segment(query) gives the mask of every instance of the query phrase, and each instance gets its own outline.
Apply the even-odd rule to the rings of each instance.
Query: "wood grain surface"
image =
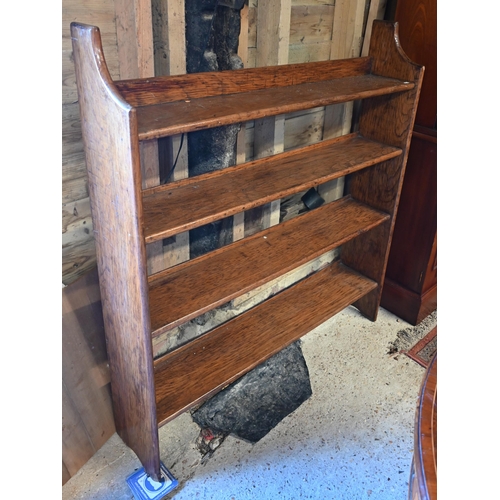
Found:
[[[413,134],[405,175],[405,180],[402,188],[400,204],[398,210],[398,218],[394,232],[393,247],[398,250],[390,254],[387,270],[387,276],[402,284],[410,291],[417,293],[426,292],[431,286],[425,287],[423,276],[430,277],[425,272],[430,260],[430,256],[437,230],[437,145],[431,141],[424,139]],[[434,286],[437,280],[432,278],[429,283]]]
[[[437,124],[437,100],[436,96],[437,78],[437,0],[399,0],[397,4],[394,18],[398,22],[400,42],[406,53],[413,61],[425,65],[425,77],[422,83],[421,93],[416,118],[416,123],[429,128],[435,128]]]
[[[415,472],[419,495],[420,500],[437,500],[437,353],[429,365],[423,380],[420,393],[419,406],[416,414],[415,431],[415,451],[414,458]]]
[[[115,431],[112,406],[109,367],[108,368],[103,317],[97,272],[95,268],[70,285],[62,289],[62,444],[63,484],[78,471],[111,436]]]
[[[306,83],[284,87],[274,87],[240,93],[196,98],[188,98],[184,100],[138,107],[137,112],[139,139],[144,140],[220,126],[322,106],[375,96],[406,91],[414,87],[413,83],[400,81],[394,78],[388,78],[371,75],[364,75],[331,80]],[[256,77],[260,68],[250,70],[257,72]]]
[[[379,164],[372,169],[368,169],[354,173],[348,178],[348,191],[354,198],[391,214],[391,222],[387,228],[380,227],[378,231],[349,242],[342,250],[342,259],[350,266],[380,284],[378,288],[355,304],[363,314],[372,320],[376,319],[380,302],[394,224],[398,206],[418,100],[424,72],[424,68],[410,61],[402,49],[398,40],[397,25],[383,21],[374,21],[373,26],[369,54],[373,59],[372,70],[373,74],[391,78],[397,77],[412,84],[412,88],[407,92],[389,95],[371,97],[362,102],[359,123],[359,131],[363,136],[402,149],[404,153],[398,157]],[[370,252],[365,251],[370,247]]]
[[[257,50],[255,56],[255,66],[259,68],[273,66],[286,66],[288,62],[291,30],[291,18],[292,0],[271,0],[267,2],[261,2],[257,10],[256,29],[256,42]],[[284,151],[286,115],[264,117],[254,120],[253,141],[253,159],[268,157]],[[249,236],[259,231],[279,223],[281,199],[276,199],[268,203],[248,210],[244,213],[244,235]]]
[[[155,410],[151,339],[150,335],[145,245],[142,230],[142,216],[139,151],[135,112],[117,93],[105,64],[99,33],[95,27],[72,23],[71,29],[81,116],[83,142],[85,148],[101,295],[110,369],[116,429],[125,443],[134,450],[152,478],[159,478],[158,434]]]
[[[278,88],[320,81],[364,75],[370,73],[370,58],[357,58],[338,61],[325,61],[309,64],[303,64],[283,65],[205,73],[196,73],[190,74],[121,81],[115,81],[116,87],[127,102],[135,107],[225,95],[252,92],[272,88]]]
[[[184,180],[144,191],[143,199],[144,207],[144,232],[147,243],[191,229],[288,195],[300,192],[330,180],[350,173],[401,154],[401,150],[371,141],[367,141],[356,133],[336,139],[321,142],[307,147],[268,157],[230,168]]]
[[[75,20],[99,26],[108,69],[113,78],[120,78],[120,67],[118,57],[115,4],[114,0],[102,0],[98,2],[91,0],[62,0],[62,7],[62,156],[62,202],[63,206],[62,237],[62,280],[64,284],[70,284],[96,266],[95,246],[92,231],[86,225],[76,224],[67,225],[64,219],[66,211],[72,212],[83,202],[88,202],[87,176],[81,130],[76,82],[70,28],[70,23]]]
[[[415,326],[437,307],[437,120],[437,2],[433,0],[409,0],[392,2],[395,6],[394,19],[398,22],[400,42],[411,59],[426,66],[423,80],[401,196],[388,263],[381,303],[383,307]]]
[[[399,46],[396,28],[390,23],[376,22],[373,26],[369,58],[205,74],[150,78],[114,83],[108,72],[97,27],[72,23],[72,37],[96,249],[116,427],[124,442],[137,454],[150,477],[159,479],[158,426],[208,397],[353,302],[370,319],[376,318],[393,226],[422,77],[423,69],[409,61]],[[234,167],[224,172],[143,191],[139,141],[292,112],[364,98],[358,134],[248,165]],[[146,237],[157,241],[192,224],[198,225],[258,204],[336,176],[349,173],[348,196],[186,263],[147,277]],[[342,246],[341,261],[310,276],[254,308],[153,363],[152,337],[218,306],[337,247]],[[203,185],[211,187],[190,205],[184,202]],[[222,189],[219,204],[211,205],[212,193]],[[153,215],[162,219],[151,231]],[[192,207],[205,204],[210,208],[198,212]],[[149,215],[144,225],[143,198]],[[188,213],[188,220],[178,216],[181,208]]]
[[[163,424],[196,404],[201,402],[322,323],[329,318],[375,287],[375,283],[351,271],[340,263],[334,263],[312,275],[252,309],[158,360],[155,364],[156,395],[159,425]]]
[[[375,227],[388,219],[388,215],[369,208],[348,198],[343,198],[249,237],[158,274],[150,278],[150,304],[153,335],[157,335],[171,328],[230,300],[235,297],[261,285]]]

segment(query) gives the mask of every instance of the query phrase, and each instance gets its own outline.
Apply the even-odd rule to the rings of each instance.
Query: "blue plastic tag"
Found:
[[[162,478],[161,482],[157,482],[148,477],[143,467],[129,476],[126,481],[133,493],[136,500],[159,500],[165,496],[168,493],[178,486],[178,482],[161,461],[160,464],[160,471]]]

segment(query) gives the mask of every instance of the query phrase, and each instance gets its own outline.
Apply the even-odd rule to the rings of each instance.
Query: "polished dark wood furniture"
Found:
[[[401,0],[392,4],[394,13],[389,16],[398,22],[401,43],[409,57],[426,68],[413,132],[408,160],[387,268],[386,278],[383,291],[381,305],[414,326],[437,308],[437,11],[436,0]]]
[[[138,456],[150,476],[158,478],[160,463],[157,427],[204,400],[352,303],[372,321],[377,317],[392,232],[424,68],[411,62],[399,46],[395,25],[379,21],[374,23],[369,56],[363,58],[113,82],[107,70],[98,28],[73,22],[71,29],[106,335],[116,429],[124,441]],[[358,133],[211,173],[145,190],[141,189],[140,142],[165,136],[363,98]],[[146,244],[346,175],[349,186],[344,198],[259,233],[152,276],[147,276]],[[264,283],[340,245],[340,259],[253,308],[172,352],[153,360],[152,338],[177,325]]]
[[[415,420],[414,441],[414,455],[410,481],[409,500],[437,500],[437,353],[430,363],[425,373],[421,388]]]

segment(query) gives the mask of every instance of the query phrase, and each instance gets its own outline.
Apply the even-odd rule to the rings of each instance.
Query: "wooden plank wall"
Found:
[[[62,290],[62,327],[63,331],[62,354],[62,480],[63,484],[79,470],[109,438],[115,431],[112,409],[109,368],[107,364],[107,359],[101,301],[97,273],[95,268]]]
[[[152,0],[152,15],[155,76],[186,74],[185,13],[184,0]],[[155,251],[149,254],[149,274],[172,266],[189,259],[189,233],[186,232],[152,245],[147,245],[148,252],[151,246],[156,246]],[[167,164],[169,171],[175,163],[175,169],[172,175],[172,181],[183,179],[188,176],[188,158],[187,141],[183,141],[181,135],[159,140],[160,155]],[[154,264],[150,261],[152,256],[158,260]]]
[[[155,74],[179,74],[185,72],[184,11],[184,0],[136,0],[132,3],[121,0],[63,0],[62,11],[62,282],[67,285],[84,275],[74,286],[91,288],[84,291],[88,304],[79,304],[80,314],[91,314],[98,324],[96,284],[88,273],[95,269],[95,252],[75,79],[69,26],[72,20],[97,25],[101,31],[104,52],[112,77],[117,79]],[[385,0],[261,0],[260,15],[258,0],[249,0],[242,12],[242,28],[239,51],[246,67],[267,64],[267,59],[258,50],[276,52],[276,64],[306,62],[359,56],[369,40],[363,37],[367,19],[383,18]],[[63,482],[73,475],[104,442],[91,439],[100,432],[105,440],[115,427],[109,421],[111,410],[105,369],[101,359],[96,361],[84,356],[71,357],[71,352],[78,352],[93,321],[80,323],[63,323],[63,344],[78,346],[63,352],[63,365],[72,367],[63,372],[63,415],[67,424],[63,428],[63,447],[66,460],[63,464]],[[272,151],[287,150],[341,134],[350,130],[352,107],[342,105],[290,114],[272,121]],[[186,259],[189,253],[187,234],[148,249],[150,272]],[[261,301],[271,293],[288,285],[324,264],[326,256],[313,264],[235,300],[233,305],[240,312],[253,301]],[[243,127],[238,139],[238,164],[263,154],[262,138],[255,141],[256,125],[252,122]],[[152,142],[141,152],[146,160],[148,184],[158,183],[157,144]],[[342,191],[342,182],[322,187],[321,195],[329,200],[337,198]],[[176,170],[177,179],[186,176],[187,152],[185,143]],[[245,232],[243,215],[235,216],[234,239],[240,239]],[[167,154],[178,153],[181,138],[175,136],[167,149]],[[79,371],[90,388],[75,387],[73,375]],[[169,344],[170,339],[157,339],[156,354]],[[92,399],[93,416],[84,414]],[[72,305],[66,299],[66,308],[74,310]],[[270,210],[268,224],[273,223]]]
[[[184,45],[179,43],[184,9],[182,0],[152,0],[140,0],[125,2],[121,0],[63,0],[62,117],[62,282],[67,285],[96,265],[82,141],[69,31],[69,23],[74,20],[100,26],[105,56],[113,78],[126,78],[133,74],[152,75],[154,63],[156,74],[177,74],[185,71]],[[324,60],[360,56],[363,45],[363,38],[366,22],[383,16],[386,0],[277,0],[261,2],[268,13],[260,18],[270,24],[269,8],[278,9],[276,13],[283,39],[288,39],[288,50],[280,41],[278,64]],[[279,146],[286,150],[318,141],[323,137],[339,135],[349,129],[352,107],[343,105],[326,109],[322,108],[288,115],[284,119],[283,145]],[[244,55],[246,67],[255,67],[259,58],[257,48],[258,0],[249,0],[243,12],[243,26],[249,27],[240,40],[240,53]],[[150,248],[150,272],[186,259],[188,252],[187,235],[180,235],[171,246]],[[168,45],[163,39],[164,49],[174,57],[153,60],[153,44],[151,32],[151,16],[160,21],[160,32],[175,33],[176,44]],[[246,125],[244,147],[240,140],[239,162],[256,157],[254,123],[250,123]],[[338,183],[322,188],[321,193],[328,200],[337,198],[343,187]],[[273,47],[274,42],[261,30],[259,37],[261,47]],[[241,222],[236,222],[235,237],[241,237],[243,230]],[[174,138],[171,150],[177,151],[180,138]],[[149,157],[155,157],[155,145],[149,148]],[[184,145],[181,161],[187,153]],[[175,168],[183,176],[183,169]],[[141,34],[142,40],[138,40],[137,33]]]
[[[92,232],[92,228],[86,171],[81,132],[77,92],[72,54],[70,31],[70,22],[77,21],[100,26],[106,60],[113,79],[120,77],[116,28],[116,17],[114,0],[63,0],[62,7],[62,280],[66,285],[95,266],[95,248]]]

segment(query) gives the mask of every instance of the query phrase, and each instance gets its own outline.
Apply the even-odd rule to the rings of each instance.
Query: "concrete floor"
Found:
[[[309,370],[313,395],[262,439],[253,445],[230,435],[210,458],[204,460],[194,445],[200,429],[186,413],[160,429],[161,459],[179,482],[179,486],[166,497],[178,500],[208,499],[212,500],[299,499],[386,499],[403,500],[407,498],[409,477],[413,450],[413,433],[416,404],[424,369],[404,355],[388,355],[389,343],[395,340],[398,331],[411,325],[381,308],[377,322],[373,323],[362,317],[352,306],[303,337],[302,348]],[[79,499],[106,500],[134,499],[125,480],[141,463],[116,434],[106,444],[63,488],[62,500]]]

